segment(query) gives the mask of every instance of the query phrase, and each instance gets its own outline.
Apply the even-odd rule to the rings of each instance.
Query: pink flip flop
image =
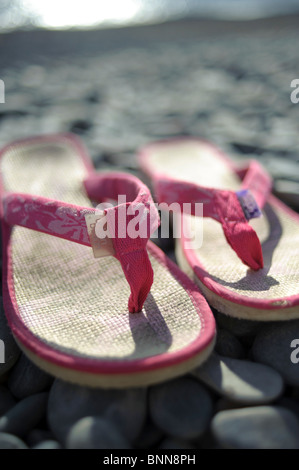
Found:
[[[80,142],[74,136],[67,134],[32,138],[13,143],[2,149],[0,162],[1,172],[1,204],[3,251],[3,301],[8,322],[19,345],[32,361],[53,375],[69,381],[91,386],[119,388],[152,384],[186,373],[204,361],[214,348],[215,322],[209,307],[195,285],[148,238],[159,222],[148,188],[134,176],[123,173],[96,173]],[[126,230],[134,221],[134,212],[140,208],[144,210],[137,224],[139,228],[146,226],[146,234],[135,238],[128,237]],[[105,209],[100,216],[89,198],[99,203],[109,198],[115,200],[121,195],[125,196],[128,202]],[[106,221],[102,228],[108,231],[110,238],[98,238],[97,224],[105,215]],[[125,230],[125,236],[119,234],[118,227]],[[111,238],[114,229],[116,236]]]
[[[240,169],[231,160],[212,144],[196,138],[183,138],[160,141],[148,145],[139,151],[139,163],[152,180],[155,194],[159,203],[176,204],[182,212],[184,204],[191,203],[191,215],[176,215],[174,219],[176,227],[182,227],[189,217],[195,225],[196,231],[202,233],[202,245],[190,242],[191,232],[182,231],[181,237],[176,240],[176,253],[179,265],[200,287],[210,304],[221,312],[239,318],[267,321],[299,318],[299,216],[271,194],[271,178],[256,160],[251,160],[246,167]],[[195,203],[202,203],[202,217],[195,217]]]

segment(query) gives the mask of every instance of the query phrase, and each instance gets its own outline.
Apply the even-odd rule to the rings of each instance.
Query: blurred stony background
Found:
[[[150,140],[179,135],[199,135],[215,142],[232,155],[239,157],[258,157],[275,177],[277,191],[293,195],[292,203],[298,204],[298,179],[299,107],[290,101],[291,81],[299,77],[298,64],[298,16],[290,18],[271,19],[248,22],[182,21],[160,25],[110,30],[66,32],[37,31],[12,33],[0,36],[1,77],[6,87],[6,103],[0,105],[0,145],[13,139],[34,134],[71,131],[82,137],[97,167],[110,166],[136,170],[135,149]]]
[[[153,26],[85,32],[39,31],[17,32],[0,36],[0,78],[5,81],[6,102],[0,105],[0,146],[17,138],[39,134],[72,131],[82,138],[98,169],[122,169],[142,176],[137,167],[135,152],[138,147],[152,140],[179,135],[197,135],[213,141],[237,160],[254,157],[259,159],[274,177],[276,194],[298,211],[299,205],[299,106],[290,102],[291,80],[299,78],[298,59],[298,17],[248,22],[182,21]],[[231,319],[215,311],[218,328],[216,352],[206,365],[188,376],[154,387],[124,391],[95,391],[54,380],[31,364],[21,353],[11,337],[1,307],[0,320],[0,337],[6,344],[6,364],[0,364],[0,448],[141,448],[145,449],[240,448],[299,448],[299,364],[292,364],[290,342],[299,336],[299,321],[265,324]],[[173,246],[165,243],[161,246],[173,258]]]

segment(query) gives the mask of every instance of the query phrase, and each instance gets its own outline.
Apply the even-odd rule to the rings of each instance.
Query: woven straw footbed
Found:
[[[55,349],[75,356],[106,360],[128,360],[144,358],[167,352],[174,352],[186,347],[197,338],[204,328],[204,322],[199,316],[188,294],[170,272],[150,254],[150,258],[154,272],[154,283],[141,313],[128,314],[127,304],[130,291],[119,262],[112,257],[94,259],[91,248],[21,227],[14,227],[12,235],[12,257],[15,294],[21,318],[28,329],[43,342]],[[80,158],[68,143],[36,143],[13,147],[4,154],[1,165],[5,190],[29,193],[49,197],[87,207],[92,206],[81,184],[87,172]]]
[[[217,222],[208,218],[193,220],[192,222],[197,230],[203,229],[203,242],[200,248],[193,248],[208,276],[230,291],[248,298],[263,299],[281,299],[288,296],[298,295],[299,289],[299,223],[279,207],[267,204],[263,212],[263,217],[251,220],[250,224],[254,227],[262,244],[264,263],[264,269],[256,272],[248,269],[240,260],[228,244],[223,233],[221,225]],[[174,142],[176,143],[157,146],[150,154],[150,166],[158,173],[162,173],[172,178],[188,181],[203,186],[223,189],[236,190],[240,189],[240,181],[237,175],[231,171],[227,165],[215,152],[212,148],[204,143],[192,142]]]

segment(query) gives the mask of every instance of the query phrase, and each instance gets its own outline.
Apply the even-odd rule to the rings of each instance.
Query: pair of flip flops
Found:
[[[263,168],[254,160],[246,168],[238,169],[214,146],[198,139],[173,139],[148,145],[139,152],[140,167],[151,177],[157,202],[174,207],[174,224],[179,228],[192,219],[196,233],[203,233],[201,246],[182,230],[181,236],[176,239],[176,252],[181,271],[149,238],[159,225],[158,213],[148,187],[135,177],[126,173],[96,173],[82,145],[76,137],[68,134],[33,138],[12,143],[2,150],[0,159],[1,181],[1,208],[3,255],[3,301],[8,322],[20,347],[33,362],[53,375],[69,381],[90,386],[118,388],[149,385],[186,373],[204,362],[213,350],[216,331],[214,318],[207,301],[221,312],[240,318],[259,320],[285,320],[299,317],[299,217],[271,195],[271,180]],[[197,217],[196,204],[202,203],[202,217]],[[99,237],[97,231],[99,224],[106,238]],[[184,213],[184,204],[189,204],[190,214]],[[119,201],[115,204],[107,205],[107,200]]]

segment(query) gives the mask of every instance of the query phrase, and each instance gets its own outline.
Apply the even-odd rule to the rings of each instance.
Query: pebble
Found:
[[[20,401],[4,415],[0,419],[0,433],[2,432],[14,434],[20,437],[25,437],[29,432],[38,425],[45,416],[46,412],[48,397],[48,393],[42,393],[38,394],[35,394]]]
[[[200,437],[206,430],[210,422],[212,415],[212,401],[209,392],[200,384],[193,379],[188,377],[183,377],[152,387],[149,392],[149,404],[150,414],[153,422],[167,434],[172,437],[189,440]]]
[[[21,439],[14,435],[8,433],[2,432],[0,432],[0,449],[29,449],[26,445]]]
[[[269,367],[249,361],[234,359],[220,356],[214,352],[207,361],[193,372],[193,375],[222,396],[237,402],[250,405],[270,403],[280,396],[283,390],[283,382],[281,377],[276,371]]]
[[[233,335],[230,331],[223,329],[217,329],[217,336],[216,340],[215,351],[219,354],[228,357],[238,359],[242,358],[246,355],[243,347],[241,343],[236,336]]]
[[[112,423],[105,419],[98,417],[85,417],[80,420],[71,427],[66,440],[66,449],[130,449],[130,444],[121,434],[118,428]]]
[[[10,392],[5,385],[0,385],[0,417],[4,414],[16,404],[16,401]]]
[[[51,440],[45,440],[47,441],[43,441],[32,447],[32,449],[44,449],[48,450],[53,449],[62,449],[62,447],[57,441]]]
[[[20,354],[20,350],[16,343],[14,339],[11,331],[6,319],[2,302],[2,298],[0,298],[0,339],[3,343],[0,342],[0,376],[4,375],[8,371],[13,367],[17,360]],[[4,351],[4,362],[2,362],[2,357]]]
[[[57,379],[55,380],[50,392],[48,410],[48,420],[50,428],[58,441],[63,443],[71,426],[79,420],[87,416],[98,416],[107,419],[115,424],[123,436],[131,442],[137,438],[141,432],[146,418],[146,389],[139,388],[123,390],[109,389],[110,390],[94,389],[71,384]]]
[[[253,344],[252,353],[255,361],[271,366],[281,374],[286,384],[293,386],[299,386],[299,352],[296,353],[299,347],[299,319],[286,322],[277,322],[279,323],[264,326],[260,332],[257,335]],[[298,341],[298,347],[291,347],[291,343],[297,339]],[[292,358],[296,362],[292,363]]]
[[[244,449],[299,449],[299,422],[295,415],[290,411],[281,407],[275,406],[259,406],[219,412],[215,415],[212,422],[212,430],[215,437],[223,448]]]
[[[8,387],[12,393],[16,398],[21,399],[34,394],[42,392],[48,389],[52,383],[54,379],[48,374],[43,371],[34,364],[23,354],[22,354],[16,364],[13,368],[10,374],[8,382]]]

